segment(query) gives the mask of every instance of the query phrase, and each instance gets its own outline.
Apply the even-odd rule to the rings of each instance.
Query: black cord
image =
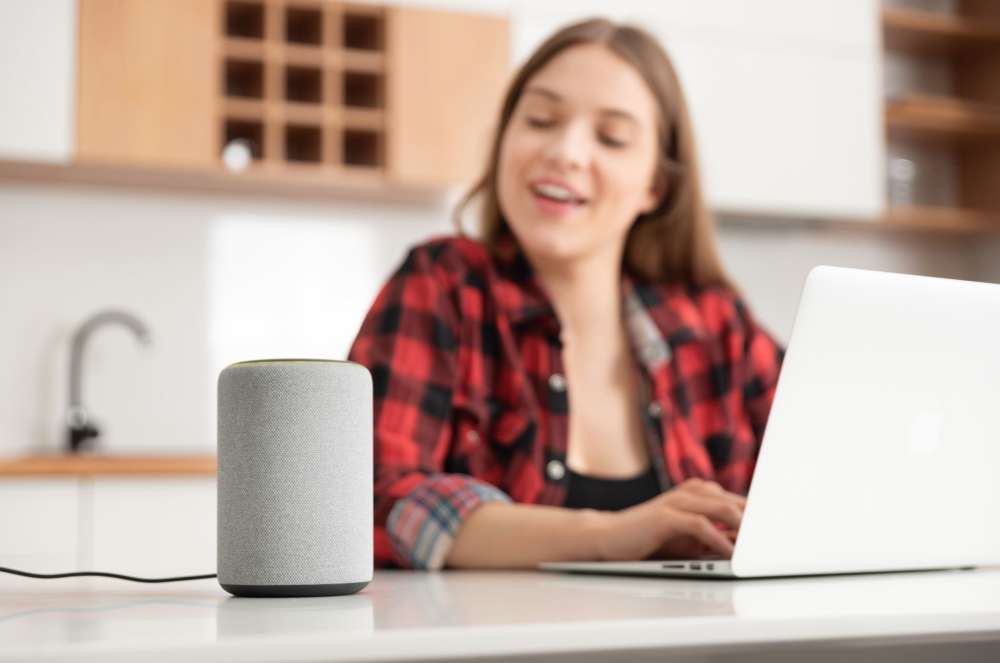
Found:
[[[1,572],[32,578],[45,579],[54,579],[71,577],[90,576],[106,577],[145,583],[160,583],[217,578],[217,574],[212,574],[159,578],[144,578],[120,574],[104,572],[85,571],[50,574],[42,574],[18,570],[5,567],[0,567]]]

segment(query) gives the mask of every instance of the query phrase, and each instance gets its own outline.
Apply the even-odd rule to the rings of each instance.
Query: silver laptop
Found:
[[[617,574],[743,578],[919,570],[1000,564],[1000,285],[913,276],[824,266],[813,269],[806,280],[732,560],[542,563],[543,570]]]

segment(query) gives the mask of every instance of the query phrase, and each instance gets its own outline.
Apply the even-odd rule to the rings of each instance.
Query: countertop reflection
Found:
[[[682,646],[937,633],[1000,632],[1000,569],[736,581],[574,575],[537,572],[448,571],[435,573],[384,570],[358,595],[322,598],[254,599],[230,597],[211,580],[152,586],[105,579],[30,580],[5,578],[0,596],[0,659],[25,656],[40,660],[70,660],[85,656],[113,660],[191,652],[212,660],[257,660],[333,652],[343,661],[380,656],[400,660],[438,655],[519,654],[579,649]]]

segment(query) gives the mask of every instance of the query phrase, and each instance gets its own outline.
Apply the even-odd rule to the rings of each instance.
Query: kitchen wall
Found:
[[[451,198],[422,203],[367,202],[319,203],[253,196],[213,195],[0,181],[0,455],[57,450],[61,445],[67,389],[69,343],[74,327],[96,311],[114,307],[134,312],[152,328],[153,345],[142,348],[124,328],[102,328],[93,338],[85,357],[84,401],[103,427],[102,449],[117,452],[212,451],[215,442],[214,383],[219,370],[230,362],[248,358],[301,356],[342,358],[381,282],[399,262],[407,246],[433,235],[450,232]],[[730,212],[719,231],[724,259],[762,321],[782,339],[788,338],[803,277],[817,263],[964,278],[1000,280],[1000,245],[939,234],[907,234],[791,219],[748,220]],[[602,7],[595,3],[547,3],[544,12],[525,2],[455,1],[412,4],[510,13],[513,23],[514,53],[518,60],[554,26]],[[634,2],[616,3],[615,17],[641,17]]]

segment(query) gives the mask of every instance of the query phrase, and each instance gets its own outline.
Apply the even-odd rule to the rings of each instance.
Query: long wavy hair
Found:
[[[658,111],[658,151],[653,180],[663,185],[664,190],[657,207],[649,213],[638,215],[627,234],[622,267],[647,280],[664,281],[682,280],[701,285],[732,285],[722,267],[716,244],[715,221],[703,198],[692,126],[678,76],[668,56],[655,37],[635,26],[594,18],[564,27],[548,38],[516,73],[504,96],[485,171],[458,203],[453,217],[459,233],[467,234],[461,219],[473,202],[478,203],[479,239],[493,251],[499,239],[512,233],[499,205],[497,185],[500,148],[507,127],[528,81],[560,52],[575,46],[593,44],[604,46],[635,69],[653,94]]]

